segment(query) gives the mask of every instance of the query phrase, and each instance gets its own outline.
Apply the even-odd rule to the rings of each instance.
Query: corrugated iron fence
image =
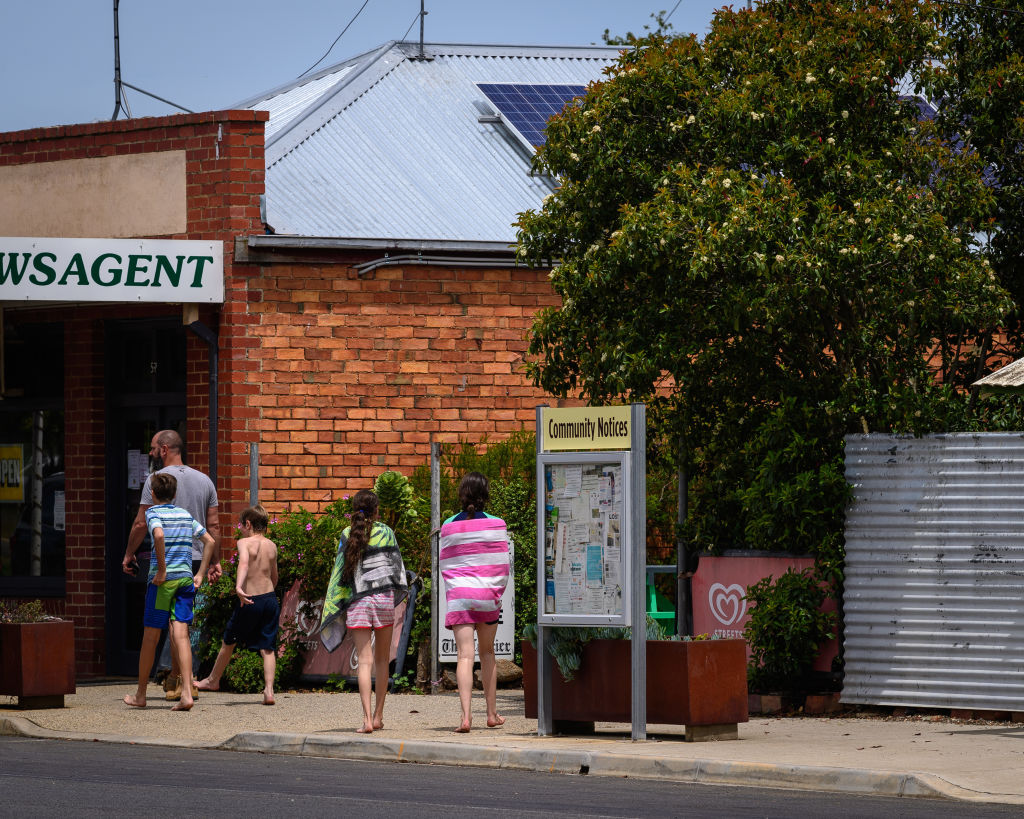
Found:
[[[846,443],[846,478],[854,486],[854,499],[846,519],[845,674],[842,701],[851,703],[1024,712],[1024,433],[937,434],[923,438],[882,435],[847,436]]]

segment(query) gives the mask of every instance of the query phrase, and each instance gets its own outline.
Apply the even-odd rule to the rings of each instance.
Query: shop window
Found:
[[[0,403],[0,595],[39,596],[64,594],[66,565],[65,540],[66,519],[65,514],[63,385],[64,381],[63,324],[16,325],[7,320],[4,327],[3,399]]]

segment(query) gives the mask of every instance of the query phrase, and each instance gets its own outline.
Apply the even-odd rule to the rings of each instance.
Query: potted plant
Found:
[[[647,646],[647,723],[684,725],[687,742],[738,738],[738,723],[748,721],[745,641],[741,639],[663,639],[656,624],[649,624]],[[594,722],[631,722],[631,646],[626,629],[555,629],[551,629],[550,651],[556,660],[552,669],[551,713],[562,729],[591,728]],[[537,718],[536,648],[528,638],[522,642],[526,717]]]
[[[65,694],[75,694],[74,623],[45,613],[41,601],[14,603],[0,601],[0,693],[17,697],[19,708],[38,708],[63,707]]]

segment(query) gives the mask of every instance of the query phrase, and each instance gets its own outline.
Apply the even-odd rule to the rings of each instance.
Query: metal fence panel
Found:
[[[842,701],[850,703],[1024,712],[1024,433],[963,433],[917,438],[876,434],[846,437],[846,476],[855,492],[846,520],[845,635],[845,675]]]

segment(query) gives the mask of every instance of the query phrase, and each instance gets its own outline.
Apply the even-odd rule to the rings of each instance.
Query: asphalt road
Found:
[[[22,817],[157,816],[161,817],[266,816],[338,817],[350,811],[361,817],[521,817],[737,817],[878,817],[963,818],[1020,816],[1020,806],[974,805],[955,802],[673,783],[409,764],[377,763],[219,751],[201,751],[159,747],[0,737],[0,815]]]

